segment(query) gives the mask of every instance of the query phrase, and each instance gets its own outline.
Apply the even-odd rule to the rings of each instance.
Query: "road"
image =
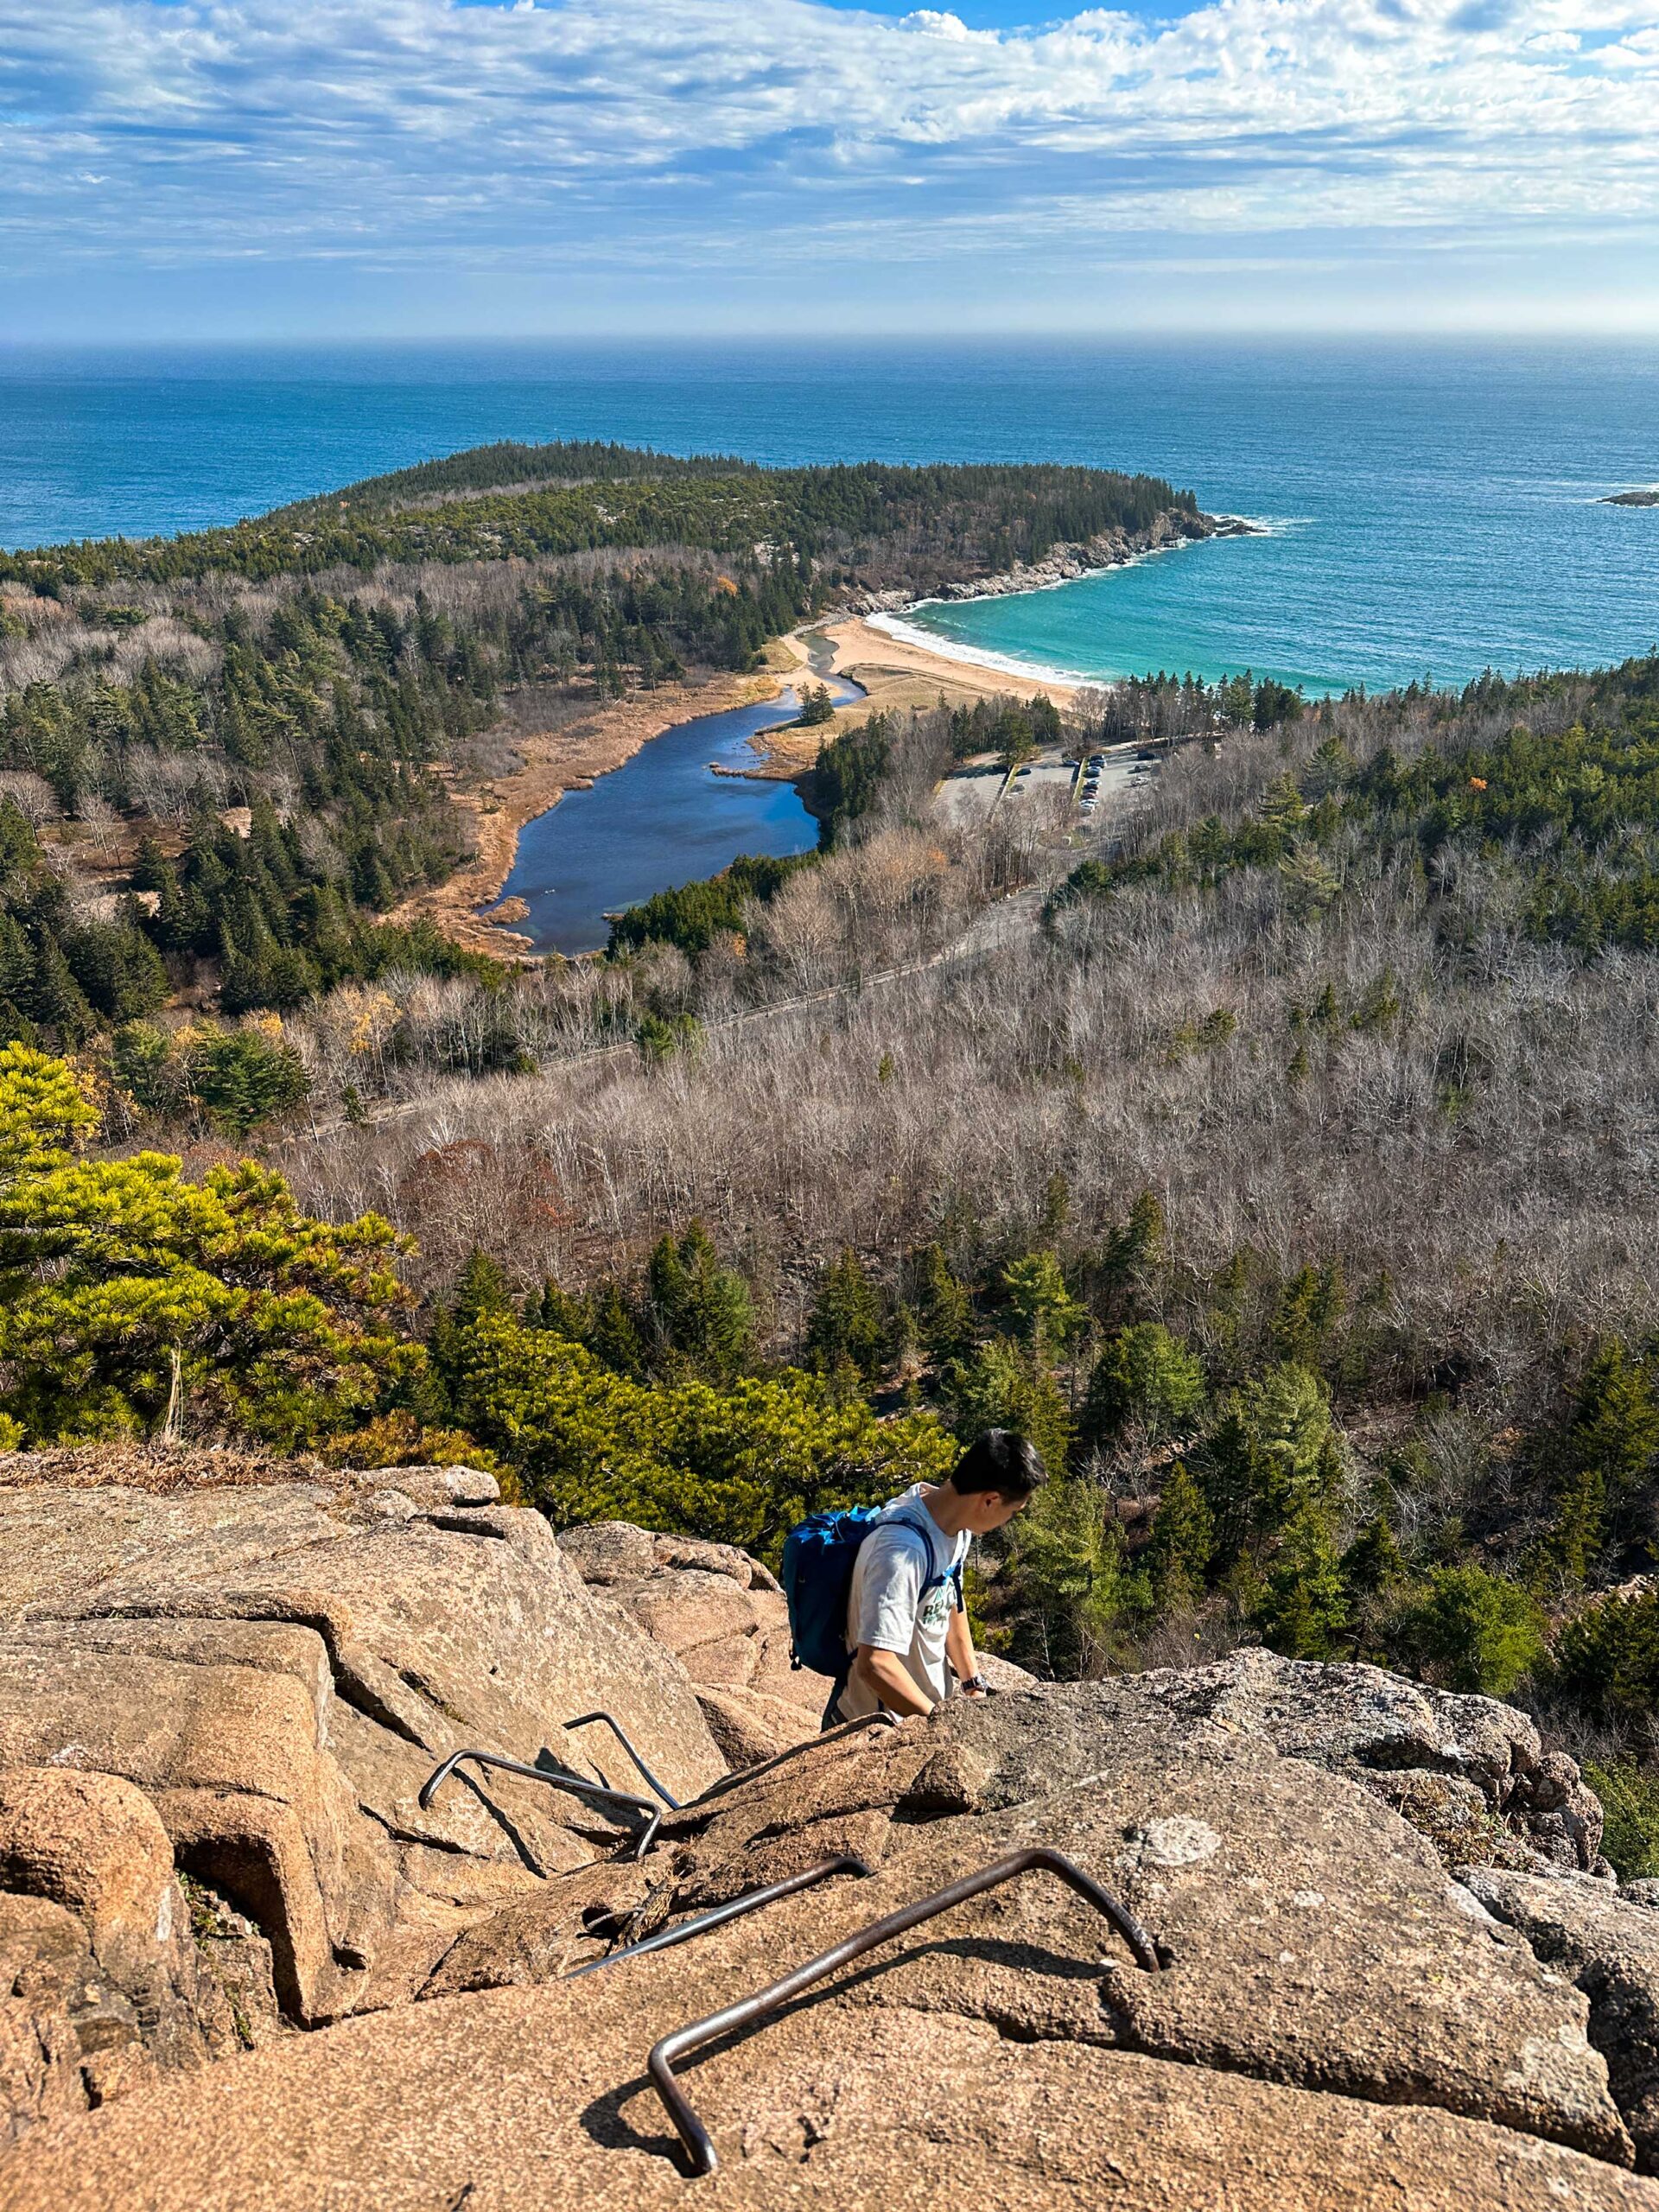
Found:
[[[956,940],[936,953],[865,974],[822,989],[766,1003],[704,1022],[704,1034],[725,1033],[880,990],[895,982],[936,969],[969,965],[991,957],[1030,938],[1039,929],[1046,900],[1078,857],[1077,848],[1056,849],[1047,856],[1052,863],[1038,882],[1001,899],[979,913]],[[430,1108],[431,1097],[424,1096],[405,1101],[383,1102],[367,1109],[365,1117],[350,1124],[343,1113],[314,1122],[273,1141],[283,1146],[321,1140],[349,1126],[385,1126]],[[621,1060],[638,1062],[639,1046],[631,1039],[550,1058],[542,1064],[543,1074]],[[1098,828],[1089,833],[1090,844],[1098,847],[1102,835]]]

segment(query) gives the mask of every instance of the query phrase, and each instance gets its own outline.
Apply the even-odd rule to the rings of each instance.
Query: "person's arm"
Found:
[[[855,1588],[857,1600],[849,1640],[855,1649],[849,1677],[872,1702],[906,1716],[930,1712],[934,1701],[925,1687],[918,1683],[906,1662],[913,1639],[925,1573],[918,1535],[895,1526],[882,1526],[873,1531],[861,1548]]]
[[[976,1682],[978,1675],[978,1664],[965,1607],[960,1607],[952,1611],[946,1632],[946,1656],[966,1696],[976,1698],[984,1696],[983,1688],[969,1687]]]
[[[853,1675],[880,1705],[901,1715],[925,1714],[932,1709],[932,1703],[913,1678],[900,1655],[875,1645],[861,1644],[854,1662]]]

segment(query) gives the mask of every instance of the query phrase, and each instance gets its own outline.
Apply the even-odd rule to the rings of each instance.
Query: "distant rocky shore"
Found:
[[[1624,492],[1605,497],[1600,503],[1630,507],[1659,507],[1659,488],[1647,488]]]
[[[962,601],[1015,594],[1044,588],[1130,563],[1146,554],[1204,539],[1262,534],[1258,526],[1241,518],[1167,511],[1143,531],[1109,531],[1083,542],[1057,543],[1042,560],[1030,563],[1017,562],[1004,572],[935,586],[925,596],[933,601]],[[898,613],[918,602],[917,594],[899,588],[862,594],[856,603],[860,613]]]

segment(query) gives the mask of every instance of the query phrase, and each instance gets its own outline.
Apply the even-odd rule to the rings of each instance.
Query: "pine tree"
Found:
[[[180,1160],[149,1151],[124,1160],[76,1159],[73,1147],[96,1127],[98,1115],[67,1065],[14,1045],[0,1052],[0,1272],[8,1293],[0,1301],[0,1412],[40,1445],[143,1433],[162,1420],[181,1382],[186,1408],[213,1433],[245,1434],[293,1448],[312,1446],[385,1402],[387,1393],[420,1376],[423,1356],[397,1332],[392,1317],[409,1300],[389,1264],[404,1243],[377,1217],[327,1225],[301,1214],[283,1179],[250,1161],[213,1169],[199,1183],[186,1182]]]
[[[1079,1429],[1084,1443],[1107,1450],[1119,1444],[1133,1427],[1151,1443],[1188,1427],[1198,1413],[1205,1394],[1202,1365],[1185,1346],[1159,1323],[1134,1324],[1116,1332],[1103,1348],[1090,1380]]]
[[[1299,1503],[1284,1529],[1255,1616],[1255,1624],[1271,1649],[1292,1659],[1316,1660],[1328,1657],[1348,1624],[1348,1605],[1327,1512],[1310,1497]]]
[[[644,1349],[639,1328],[618,1285],[607,1281],[592,1298],[593,1318],[587,1340],[589,1349],[607,1369],[617,1375],[637,1379],[644,1375],[645,1364]]]
[[[434,1370],[446,1388],[453,1392],[466,1361],[467,1332],[483,1315],[512,1313],[512,1303],[505,1272],[494,1259],[475,1246],[471,1251],[447,1300],[438,1307],[430,1331],[429,1349]]]
[[[820,1373],[831,1373],[847,1362],[867,1381],[877,1375],[880,1363],[883,1335],[881,1297],[867,1276],[855,1252],[844,1247],[836,1261],[823,1272],[807,1325],[804,1338],[808,1365]]]
[[[1160,1613],[1189,1609],[1203,1592],[1205,1573],[1214,1553],[1214,1522],[1203,1491],[1182,1461],[1176,1461],[1167,1478],[1140,1563]]]
[[[913,1287],[912,1302],[921,1343],[936,1360],[945,1361],[965,1355],[974,1337],[974,1313],[971,1294],[951,1270],[941,1245],[935,1241],[912,1255],[909,1272]]]
[[[592,1323],[585,1301],[567,1293],[551,1278],[547,1278],[538,1291],[531,1292],[525,1300],[524,1317],[526,1325],[550,1332],[572,1342],[587,1342]]]
[[[1142,1600],[1142,1586],[1127,1567],[1122,1532],[1104,1490],[1084,1475],[1060,1475],[1038,1491],[1009,1530],[1009,1563],[1001,1578],[1012,1618],[1012,1649],[1016,1658],[1047,1676],[1071,1679],[1103,1673],[1116,1657],[1122,1629],[1133,1619]]]
[[[1273,1324],[1274,1348],[1278,1357],[1314,1370],[1321,1365],[1328,1354],[1332,1338],[1344,1313],[1349,1300],[1339,1262],[1321,1269],[1305,1265],[1281,1290]]]
[[[1645,1364],[1632,1358],[1623,1344],[1616,1338],[1603,1345],[1584,1375],[1568,1440],[1571,1459],[1577,1470],[1593,1468],[1601,1474],[1609,1508],[1616,1512],[1645,1480],[1659,1452],[1659,1408]]]
[[[1084,1309],[1072,1298],[1057,1255],[1051,1250],[1039,1250],[1011,1263],[1002,1273],[1001,1284],[1020,1338],[1041,1357],[1058,1352],[1079,1332],[1087,1319]]]
[[[1047,1468],[1057,1475],[1067,1465],[1071,1442],[1071,1417],[1065,1395],[1046,1366],[1030,1350],[999,1338],[981,1344],[964,1360],[950,1363],[941,1378],[941,1391],[950,1408],[952,1428],[965,1444],[988,1427],[1004,1427],[1022,1434],[1038,1449]]]
[[[654,1249],[648,1265],[648,1288],[654,1320],[666,1351],[712,1382],[728,1382],[740,1371],[750,1355],[755,1325],[748,1286],[740,1274],[721,1266],[713,1243],[701,1223],[694,1219],[678,1242],[665,1234]]]
[[[1108,1238],[1097,1267],[1100,1286],[1108,1308],[1115,1313],[1130,1309],[1154,1271],[1163,1263],[1166,1247],[1166,1232],[1163,1205],[1154,1191],[1145,1189],[1135,1199],[1125,1224]]]
[[[84,1042],[98,1026],[92,1008],[74,977],[57,938],[44,928],[39,932],[35,973],[26,1011],[64,1046],[72,1048]]]

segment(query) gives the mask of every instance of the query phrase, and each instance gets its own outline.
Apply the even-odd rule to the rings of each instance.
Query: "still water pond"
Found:
[[[785,856],[809,850],[817,843],[817,825],[791,784],[715,774],[709,764],[733,770],[753,766],[751,736],[793,720],[799,711],[795,692],[785,690],[779,698],[683,722],[645,745],[624,765],[526,825],[519,837],[515,864],[501,895],[523,898],[529,915],[512,925],[541,949],[570,955],[604,947],[609,938],[606,914],[640,902],[661,890],[716,873],[741,854]],[[830,677],[828,687],[839,705],[860,696],[855,687]]]

